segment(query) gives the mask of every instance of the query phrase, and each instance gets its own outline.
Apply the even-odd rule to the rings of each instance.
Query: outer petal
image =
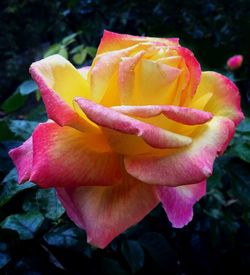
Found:
[[[76,96],[83,96],[87,98],[89,97],[89,90],[88,83],[80,73],[74,68],[72,64],[60,55],[53,55],[32,64],[30,70],[32,77],[36,82],[41,92],[44,103],[47,111],[48,117],[55,121],[60,125],[69,125],[82,130],[94,130],[94,127],[76,113],[73,107],[73,98]]]
[[[88,100],[81,98],[76,98],[76,101],[88,118],[100,126],[106,127],[123,133],[128,134],[139,136],[147,143],[151,146],[157,148],[175,148],[185,146],[191,143],[192,139],[188,137],[180,135],[174,133],[137,120],[129,117],[113,110],[111,108],[107,108]]]
[[[126,48],[134,45],[141,42],[148,42],[161,43],[164,45],[178,45],[179,38],[160,38],[148,37],[136,36],[125,34],[121,34],[112,32],[105,30],[99,46],[98,49],[97,54],[100,54],[108,51],[112,51]]]
[[[147,185],[136,180],[131,177],[126,176],[121,184],[108,187],[82,187],[73,189],[65,188],[58,188],[57,190],[59,198],[66,210],[70,218],[80,227],[86,230],[88,238],[88,242],[98,247],[103,248],[109,244],[115,237],[128,228],[138,222],[157,205],[159,201],[155,193],[155,187]]]
[[[84,134],[81,132],[67,126],[61,127],[54,123],[45,123],[39,125],[33,133],[33,166],[30,180],[42,187],[65,187],[70,186],[72,187],[88,185],[111,185],[118,182],[121,178],[120,163],[118,156],[111,152],[109,147],[105,142],[102,136],[92,134]]]
[[[192,144],[189,146],[178,150],[174,153],[163,157],[129,157],[125,158],[125,167],[129,174],[144,182],[156,184],[154,183],[171,186],[177,186],[187,184],[191,184],[202,181],[206,178],[211,175],[214,160],[218,154],[223,152],[233,136],[235,127],[232,121],[226,118],[220,117],[215,117],[204,126],[201,126],[194,139]]]
[[[13,161],[16,167],[18,174],[18,182],[21,183],[26,181],[29,180],[31,173],[33,157],[32,137],[29,138],[29,139],[25,141],[22,145],[9,151],[9,155]]]
[[[162,113],[168,118],[177,122],[189,125],[194,125],[206,123],[214,116],[210,113],[199,110],[196,110],[191,108],[175,106],[167,105],[156,105],[136,106],[132,106],[124,105],[122,106],[115,106],[111,108],[124,114],[141,117],[142,118],[148,118],[160,115]]]
[[[195,184],[183,186],[174,187],[162,186],[158,186],[157,190],[160,199],[167,214],[168,218],[172,224],[172,226],[177,228],[181,228],[187,224],[192,220],[193,214],[193,205],[201,198],[205,195],[206,191],[206,180],[202,181],[202,182]]]
[[[214,115],[227,117],[234,121],[236,127],[244,117],[240,105],[240,97],[238,89],[232,81],[220,74],[215,72],[203,72],[202,75],[201,81],[194,99],[193,100],[192,104],[195,108],[196,103],[200,98],[205,96],[206,94],[211,93],[212,95],[206,105],[204,110],[213,113]]]

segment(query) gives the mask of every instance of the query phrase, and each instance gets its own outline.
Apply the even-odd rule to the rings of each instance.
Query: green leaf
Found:
[[[10,254],[8,250],[8,246],[5,242],[1,242],[0,240],[0,268],[4,267],[11,259],[11,258]]]
[[[8,265],[8,263],[11,259],[11,257],[9,253],[7,252],[2,252],[1,250],[1,246],[0,249],[0,268],[3,268],[7,263]]]
[[[41,97],[41,95],[40,91],[37,90],[35,94],[36,100],[39,101],[40,101]]]
[[[217,208],[209,208],[208,210],[204,210],[205,213],[214,219],[219,220],[223,218],[223,214],[221,210]]]
[[[23,207],[24,211],[28,212],[35,209],[36,210],[40,212],[47,218],[53,220],[58,220],[62,215],[65,211],[63,207],[57,198],[55,190],[55,189],[50,188],[52,189],[39,189],[35,191],[37,192],[30,193],[30,197],[24,202]]]
[[[120,264],[120,263],[110,258],[104,257],[101,260],[101,269],[103,274],[106,275],[128,275],[128,274],[123,268]]]
[[[4,205],[17,194],[23,190],[33,187],[34,185],[33,183],[29,182],[19,185],[18,186],[17,179],[17,173],[15,168],[13,168],[6,176],[3,181],[0,185],[0,207],[2,207]]]
[[[89,55],[93,58],[95,57],[97,50],[95,47],[86,47],[85,49]]]
[[[18,88],[21,95],[27,95],[38,90],[38,88],[36,84],[33,80],[29,80],[24,82],[18,87]]]
[[[244,133],[250,133],[250,118],[248,118],[246,117],[239,125],[237,128],[237,132]]]
[[[18,233],[21,240],[26,240],[31,239],[34,237],[34,233],[36,233],[42,224],[44,220],[44,218],[42,214],[36,211],[32,211],[32,212],[21,214],[16,214],[8,216],[1,224],[1,227],[7,229],[13,230],[17,232]]]
[[[79,34],[78,33],[74,33],[72,34],[71,34],[67,36],[62,40],[62,44],[66,46],[67,46],[75,41],[75,37]]]
[[[15,139],[15,136],[13,132],[11,131],[10,130],[8,126],[6,121],[5,120],[1,120],[0,123],[0,142],[7,140],[10,140]]]
[[[209,192],[213,189],[217,189],[221,184],[221,178],[223,174],[223,170],[222,169],[219,165],[219,160],[216,160],[215,162],[212,176],[208,178],[208,186],[207,184],[208,192]]]
[[[61,45],[59,44],[54,44],[50,46],[44,54],[44,58],[45,58],[54,54],[58,54],[59,50],[60,52]]]
[[[63,207],[57,197],[55,189],[39,189],[36,194],[36,199],[38,204],[39,204],[41,212],[44,213],[45,217],[50,218],[48,219],[56,220],[62,216],[62,215],[65,211]]]
[[[61,47],[58,53],[60,55],[67,59],[68,59],[68,52],[66,48],[65,47]]]
[[[80,65],[86,60],[87,53],[86,49],[82,50],[81,52],[77,53],[73,56],[73,60],[75,64]]]
[[[23,82],[10,97],[5,100],[1,106],[2,109],[7,113],[12,112],[17,110],[21,107],[23,106],[27,99],[27,95],[28,95],[38,90],[38,88],[36,84],[33,80],[30,80]]]
[[[83,251],[86,247],[85,235],[84,231],[79,228],[76,227],[68,224],[65,224],[56,228],[55,228],[43,236],[44,240],[50,245],[63,248],[66,248],[77,251]]]
[[[250,195],[249,197],[250,191],[250,177],[249,164],[239,160],[240,161],[230,163],[229,169],[233,175],[234,179],[233,183],[233,187],[232,189],[235,196],[239,201],[240,204],[245,206],[250,207]]]
[[[2,268],[11,261],[11,254],[15,251],[17,246],[18,246],[19,242],[18,234],[16,232],[4,229],[1,229],[0,232],[0,269]]]
[[[122,244],[121,250],[123,255],[131,269],[133,275],[135,273],[143,267],[144,263],[144,252],[141,246],[138,242],[131,240],[126,240],[128,241],[124,241]]]
[[[84,46],[83,45],[79,45],[75,47],[70,51],[70,54],[75,54],[81,52],[84,48]]]
[[[27,119],[33,121],[31,120],[35,121],[33,120],[40,121],[44,121],[44,122],[48,120],[45,108],[43,103],[42,103],[37,106],[35,107],[37,108],[32,109],[27,116]]]
[[[241,159],[249,163],[250,163],[250,144],[244,143],[239,143],[238,145],[237,143],[233,150],[236,155],[237,156]]]
[[[22,95],[17,91],[10,96],[10,97],[5,100],[1,106],[4,112],[8,113],[13,112],[17,110],[23,106],[27,99],[27,96],[24,96]]]
[[[177,258],[175,253],[173,249],[167,241],[161,234],[154,232],[144,234],[141,238],[140,236],[139,242],[145,249],[156,264],[159,269],[163,271],[167,271],[167,269],[171,266],[176,265],[177,261]]]
[[[29,138],[34,130],[38,124],[39,123],[34,121],[20,120],[8,120],[7,123],[11,131],[16,135],[20,137],[25,140]]]

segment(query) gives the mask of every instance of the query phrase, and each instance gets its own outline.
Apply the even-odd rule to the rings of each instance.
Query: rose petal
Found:
[[[59,198],[66,210],[69,217],[80,227],[86,230],[88,238],[88,242],[95,246],[102,248],[106,246],[118,235],[131,226],[137,223],[155,207],[159,202],[159,201],[155,193],[155,188],[140,182],[127,175],[122,183],[114,186],[106,187],[81,187],[73,189],[71,188],[58,188],[57,191]]]
[[[114,106],[111,108],[123,114],[135,116],[143,118],[148,118],[160,115],[162,113],[168,118],[177,122],[189,125],[194,125],[206,123],[208,121],[214,116],[210,113],[195,109],[191,108],[175,106],[167,105],[155,105],[137,106],[133,106],[124,105],[120,106]]]
[[[90,70],[89,75],[91,86],[91,98],[96,102],[100,102],[104,96],[108,87],[110,83],[110,80],[113,74],[118,71],[119,65],[120,61],[121,63],[122,58],[129,56],[129,54],[138,46],[136,45],[125,49],[113,51],[106,53],[98,55],[96,57],[94,60]]]
[[[39,125],[33,133],[33,166],[30,180],[42,187],[71,187],[91,185],[111,185],[118,182],[121,177],[119,159],[117,155],[111,152],[109,147],[104,141],[102,136],[91,134],[85,134],[67,126],[61,127],[54,123],[45,123]]]
[[[204,110],[213,113],[214,115],[227,117],[234,121],[236,127],[244,117],[244,116],[241,110],[240,103],[240,96],[239,91],[235,84],[227,78],[220,74],[215,72],[203,72],[202,75],[201,81],[194,98],[192,104],[195,108],[196,103],[201,97],[206,96],[208,92],[212,95],[206,105]]]
[[[105,52],[117,50],[126,48],[134,45],[141,42],[146,42],[161,43],[164,45],[178,45],[179,39],[177,38],[160,38],[148,37],[136,36],[125,34],[121,34],[112,32],[105,30],[99,46],[98,49],[97,54],[100,54]]]
[[[198,86],[200,82],[201,74],[201,68],[199,63],[192,52],[188,49],[183,47],[176,47],[176,52],[177,50],[178,55],[182,56],[188,69],[190,75],[189,80],[186,87],[185,88],[182,93],[181,102],[180,100],[180,105],[184,105],[187,106],[191,100],[195,93]]]
[[[81,98],[75,98],[77,103],[88,118],[100,126],[106,127],[123,133],[128,134],[139,136],[147,143],[151,146],[157,148],[175,148],[185,146],[192,142],[191,138],[174,133],[134,119],[122,114],[115,111],[110,108],[107,108],[88,100]]]
[[[158,186],[157,189],[159,197],[163,205],[165,211],[173,227],[177,228],[181,228],[187,224],[192,220],[193,216],[193,205],[201,198],[206,194],[206,180],[202,181],[202,182],[195,184],[183,186],[174,187],[162,186]]]
[[[153,61],[145,59],[142,59],[137,76],[137,81],[135,97],[136,105],[159,104],[163,104],[167,101],[168,95],[175,87],[179,76],[181,72],[181,70],[177,68]]]
[[[78,69],[78,72],[82,75],[85,80],[87,80],[88,76],[88,74],[90,70],[91,67],[89,66],[84,66],[86,67],[81,67],[83,68]]]
[[[145,51],[141,51],[131,57],[123,58],[119,65],[119,73],[118,78],[119,84],[120,102],[123,104],[132,104],[134,95],[135,74],[135,70]]]
[[[40,90],[46,109],[49,118],[55,121],[60,125],[69,125],[78,129],[91,131],[95,131],[94,127],[76,113],[73,107],[73,98],[76,96],[81,96],[89,98],[89,89],[87,81],[83,78],[79,72],[74,68],[72,64],[60,55],[53,55],[32,64],[30,70],[32,77],[36,82]]]
[[[18,174],[18,182],[21,183],[25,182],[25,181],[29,180],[31,173],[33,157],[32,138],[31,136],[29,139],[25,141],[22,145],[9,151],[9,155],[13,161],[16,167]]]
[[[167,54],[167,56],[157,59],[156,62],[159,63],[163,64],[177,68],[181,69],[181,64],[184,60],[183,57],[176,55],[172,55],[168,56]]]
[[[175,153],[162,157],[125,157],[125,166],[128,173],[140,180],[147,183],[174,186],[189,184],[202,181],[206,178],[211,175],[214,160],[227,146],[233,136],[235,127],[232,121],[226,118],[220,117],[215,117],[204,126],[200,127],[199,132],[196,132],[196,137],[194,137],[191,145],[187,147],[179,149]]]

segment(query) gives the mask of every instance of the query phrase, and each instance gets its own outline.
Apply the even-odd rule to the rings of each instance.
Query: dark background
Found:
[[[161,0],[155,1],[143,0],[123,1],[73,0],[69,1],[27,0],[1,0],[0,5],[0,179],[0,270],[3,274],[178,274],[182,275],[205,274],[248,274],[250,266],[250,122],[248,117],[239,127],[235,137],[225,155],[216,161],[213,175],[209,180],[207,195],[196,205],[194,219],[190,224],[182,229],[172,229],[162,208],[158,207],[138,224],[119,236],[104,250],[96,249],[86,244],[86,235],[68,219],[56,198],[53,190],[40,190],[30,182],[19,187],[16,183],[16,172],[6,152],[19,144],[28,137],[38,122],[46,120],[46,115],[36,87],[28,75],[28,68],[32,62],[50,54],[59,53],[69,58],[77,68],[86,64],[90,64],[104,29],[137,35],[165,37],[180,37],[181,44],[191,49],[200,62],[203,70],[213,70],[223,73],[233,80],[240,89],[244,112],[247,118],[249,111],[250,83],[249,77],[250,43],[250,0],[201,1]],[[228,58],[235,54],[241,54],[245,57],[243,65],[237,72],[229,72],[225,65]]]

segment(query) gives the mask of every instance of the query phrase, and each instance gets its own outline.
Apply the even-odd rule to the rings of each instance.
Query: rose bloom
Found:
[[[105,31],[98,49],[97,54],[91,66],[77,70],[65,59],[57,54],[31,64],[30,72],[39,87],[49,118],[47,122],[39,124],[30,138],[19,147],[14,149],[9,153],[17,168],[20,183],[30,180],[43,188],[56,188],[58,197],[65,208],[69,217],[81,228],[86,230],[88,242],[100,248],[107,246],[116,236],[139,221],[161,202],[173,227],[181,228],[193,219],[193,205],[206,193],[206,179],[211,175],[215,158],[223,153],[233,136],[236,127],[243,118],[240,106],[240,96],[237,88],[229,79],[215,72],[202,72],[199,64],[191,51],[180,46],[177,39],[153,38],[119,34]]]
[[[230,57],[227,62],[227,67],[231,70],[235,70],[241,67],[241,66],[243,62],[243,56],[241,55],[235,55],[231,57]]]

